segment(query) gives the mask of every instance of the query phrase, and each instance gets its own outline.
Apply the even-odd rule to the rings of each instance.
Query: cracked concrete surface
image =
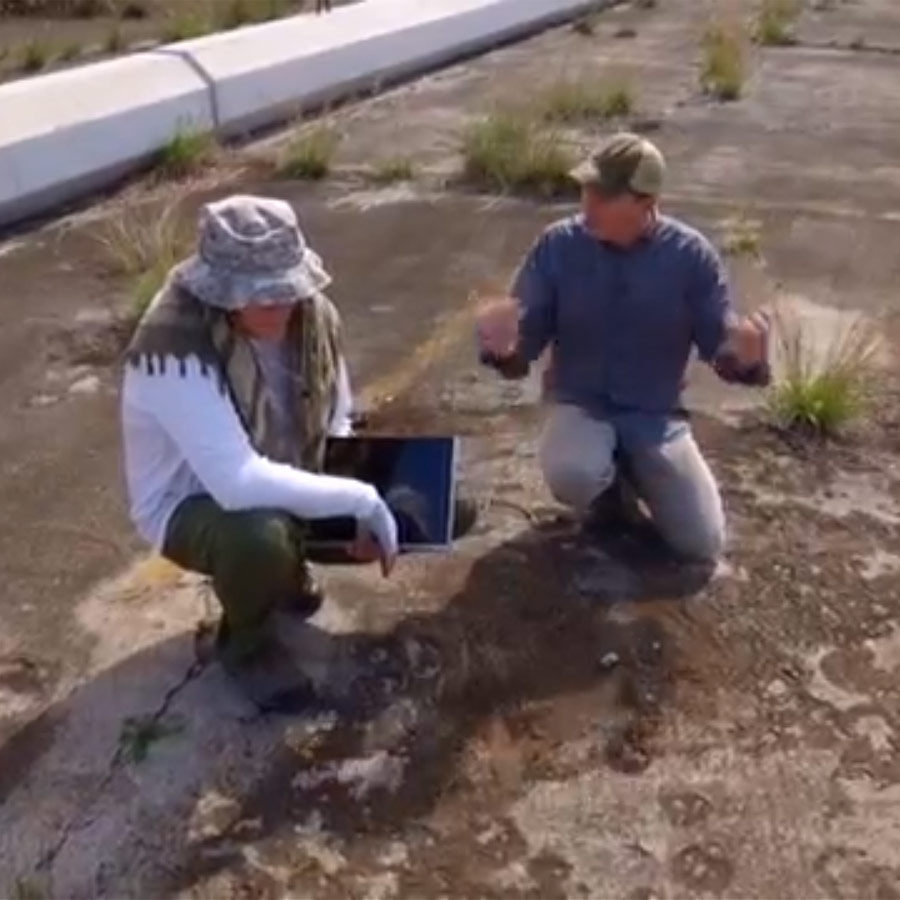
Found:
[[[756,423],[757,397],[723,387],[699,369],[688,393],[699,437],[723,486],[732,532],[728,561],[708,582],[634,556],[632,546],[587,546],[549,502],[536,472],[537,384],[502,385],[472,366],[470,288],[503,281],[538,229],[569,208],[447,192],[433,185],[454,166],[457,131],[486,104],[565,71],[628,71],[638,80],[640,117],[660,122],[654,135],[672,161],[672,209],[721,239],[728,219],[749,208],[762,227],[762,260],[729,260],[746,307],[786,297],[827,340],[855,314],[879,318],[889,350],[896,334],[897,237],[899,132],[891,126],[896,59],[868,45],[900,46],[900,18],[888,0],[837,2],[803,12],[797,48],[757,48],[745,100],[719,107],[696,94],[697,42],[709,9],[685,0],[670,0],[650,11],[624,6],[602,17],[593,39],[562,28],[336,114],[346,170],[395,149],[399,121],[408,152],[424,163],[423,183],[377,192],[342,173],[323,186],[240,184],[289,195],[338,278],[335,292],[347,321],[354,371],[376,409],[372,426],[397,431],[455,431],[464,437],[463,474],[482,502],[482,521],[452,556],[405,559],[390,582],[354,567],[324,570],[330,601],[310,624],[284,632],[334,706],[294,720],[260,716],[232,691],[218,667],[196,665],[194,629],[215,610],[202,583],[157,560],[136,560],[117,479],[115,379],[94,330],[124,289],[101,273],[92,232],[110,205],[0,247],[6,328],[0,336],[0,398],[10,413],[0,425],[4,634],[0,641],[0,894],[101,897],[509,897],[898,896],[897,810],[900,640],[900,428],[897,359],[887,351],[873,422],[843,443],[819,446],[788,439]],[[146,725],[146,758],[129,752],[128,719]],[[225,184],[191,194],[188,204],[235,187]],[[571,137],[587,145],[600,129],[587,127]]]

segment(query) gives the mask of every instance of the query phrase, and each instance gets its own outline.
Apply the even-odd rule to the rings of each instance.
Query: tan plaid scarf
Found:
[[[197,358],[204,373],[215,375],[221,389],[229,395],[253,445],[263,455],[282,459],[274,402],[250,342],[234,329],[227,314],[203,304],[170,282],[154,300],[138,327],[126,354],[129,364],[143,367],[150,375],[165,371],[167,363],[177,364],[182,375],[186,372],[185,360],[191,355]],[[340,321],[333,304],[321,293],[297,306],[288,326],[288,353],[294,380],[294,399],[297,404],[296,429],[290,455],[294,464],[311,471],[320,471],[323,464],[326,438],[337,400],[340,353]]]

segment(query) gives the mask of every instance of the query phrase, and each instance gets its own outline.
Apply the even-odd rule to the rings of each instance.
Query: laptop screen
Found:
[[[326,449],[325,470],[327,474],[356,478],[375,486],[394,514],[398,525],[400,548],[406,550],[449,549],[452,543],[457,445],[455,437],[407,437],[359,436],[343,438],[329,438]],[[357,533],[354,519],[324,519],[311,522],[308,541],[315,546],[351,543]]]

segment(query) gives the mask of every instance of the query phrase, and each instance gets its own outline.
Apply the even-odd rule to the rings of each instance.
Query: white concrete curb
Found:
[[[0,86],[0,226],[49,210],[108,184],[152,157],[181,127],[215,130],[223,136],[274,123],[309,106],[335,101],[362,88],[419,72],[554,22],[564,20],[590,5],[586,0],[368,0],[319,17],[300,16],[180,43],[115,60]]]

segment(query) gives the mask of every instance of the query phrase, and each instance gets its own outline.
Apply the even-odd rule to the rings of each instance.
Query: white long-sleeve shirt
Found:
[[[227,511],[261,508],[282,509],[302,519],[351,516],[359,520],[368,518],[380,501],[374,488],[356,480],[313,473],[265,458],[254,450],[229,396],[220,390],[214,373],[202,373],[198,359],[189,357],[183,375],[176,364],[150,375],[144,369],[128,366],[123,381],[122,414],[126,477],[133,521],[143,537],[161,550],[169,520],[175,509],[186,497],[206,493]],[[339,398],[329,431],[333,435],[349,434],[352,398],[346,366],[342,360],[339,376]]]

